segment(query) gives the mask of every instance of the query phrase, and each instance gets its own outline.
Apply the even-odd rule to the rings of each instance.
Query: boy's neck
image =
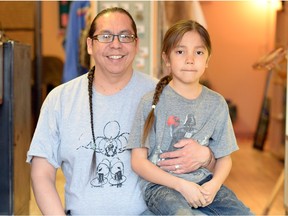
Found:
[[[198,83],[194,85],[184,85],[182,84],[178,85],[173,82],[173,79],[169,84],[172,89],[182,96],[187,99],[195,99],[201,94],[202,90],[202,85],[199,83]]]

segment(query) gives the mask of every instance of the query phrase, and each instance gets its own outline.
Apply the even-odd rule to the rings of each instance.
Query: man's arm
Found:
[[[206,168],[212,172],[214,172],[216,163],[216,161],[215,157],[213,153],[209,147],[202,146],[202,147],[207,148],[208,148],[209,152],[210,152],[208,160],[205,162],[204,163],[202,166],[202,167]]]
[[[35,197],[37,204],[43,215],[65,215],[63,207],[55,185],[56,179],[56,170],[45,158],[37,157],[33,157],[31,165],[31,172],[32,186]]]
[[[215,166],[215,158],[211,150],[207,147],[201,145],[195,141],[191,139],[183,139],[173,146],[179,149],[172,152],[167,152],[163,153],[160,157],[164,159],[157,164],[164,170],[172,171],[179,174],[191,172],[196,170],[201,167],[205,167],[211,171],[213,171]]]

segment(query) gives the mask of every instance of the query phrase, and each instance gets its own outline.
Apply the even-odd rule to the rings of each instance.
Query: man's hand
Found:
[[[214,157],[213,153],[209,149],[208,147],[203,146],[199,144],[195,141],[191,139],[183,139],[173,146],[178,149],[172,152],[165,152],[160,155],[161,159],[165,159],[158,162],[158,165],[163,169],[175,173],[179,174],[188,173],[196,170],[202,166],[208,166]]]

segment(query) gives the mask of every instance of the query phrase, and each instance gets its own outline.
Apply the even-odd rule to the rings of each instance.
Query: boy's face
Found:
[[[199,34],[195,31],[190,31],[185,33],[183,37],[177,45],[173,48],[168,56],[164,54],[163,58],[166,64],[168,63],[170,67],[170,70],[173,75],[173,82],[178,80],[182,83],[188,84],[192,84],[199,83],[200,77],[204,74],[205,70],[208,65],[208,60],[209,56],[208,51],[205,46]]]

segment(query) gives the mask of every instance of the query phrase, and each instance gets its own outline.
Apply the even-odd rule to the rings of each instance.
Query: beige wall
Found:
[[[60,30],[59,27],[59,14],[58,1],[42,1],[42,52],[44,56],[51,55],[56,56],[62,59],[63,61],[65,58],[65,54],[64,49],[62,43],[63,43],[64,35]]]
[[[212,85],[212,88],[219,92],[226,98],[231,100],[237,106],[238,112],[238,118],[235,124],[235,130],[238,135],[252,136],[256,129],[258,118],[263,96],[267,71],[255,71],[252,66],[258,59],[274,48],[275,20],[276,13],[269,8],[257,5],[254,1],[203,1],[201,4],[212,40],[213,50],[212,57],[206,73],[206,77]],[[65,55],[62,46],[63,36],[59,35],[58,22],[58,2],[50,1],[43,1],[42,7],[43,13],[43,55],[55,55],[65,60]]]

